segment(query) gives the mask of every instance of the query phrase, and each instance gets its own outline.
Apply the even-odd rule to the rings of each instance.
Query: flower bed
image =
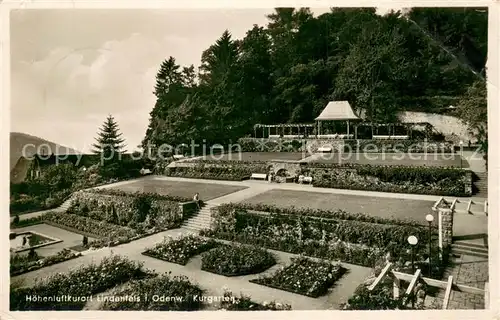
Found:
[[[158,195],[142,193],[130,194],[123,195],[120,191],[107,193],[108,191],[101,192],[97,191],[87,192],[76,192],[72,197],[71,205],[67,211],[73,214],[123,226],[132,226],[141,223],[143,228],[161,227],[165,230],[170,228],[179,227],[182,221],[182,214],[178,201],[166,200],[166,198]]]
[[[340,279],[347,270],[338,264],[334,265],[328,262],[320,262],[302,257],[292,258],[292,264],[277,271],[273,276],[251,280],[251,282],[267,286],[278,289],[316,298],[327,293],[328,289],[339,279]]]
[[[239,242],[282,251],[313,256],[321,258],[339,260],[350,263],[372,267],[377,259],[385,252],[390,252],[393,257],[399,257],[408,249],[406,240],[409,235],[415,235],[423,244],[428,242],[428,229],[423,226],[381,224],[352,220],[330,219],[286,214],[265,214],[249,212],[242,209],[238,209],[231,205],[221,205],[213,210],[212,215],[214,219],[212,230],[202,234],[222,239]]]
[[[467,181],[471,180],[471,172],[466,170],[451,168],[427,167],[393,166],[377,166],[354,164],[308,164],[307,169],[313,174],[313,186],[318,187],[389,192],[451,196],[470,196],[470,190],[466,190],[465,186]]]
[[[276,264],[275,257],[268,251],[260,248],[240,245],[222,245],[207,252],[202,255],[202,270],[226,276],[238,276],[259,273],[264,271]]]
[[[118,189],[104,188],[99,189],[96,188],[92,189],[88,189],[83,192],[89,193],[105,195],[110,195],[120,197],[128,197],[135,198],[140,196],[149,198],[152,200],[162,201],[187,202],[192,200],[192,198],[177,196],[167,195],[157,194],[159,193],[142,192],[138,191],[134,192],[129,192]]]
[[[160,243],[149,249],[143,252],[143,254],[151,257],[182,265],[188,264],[189,259],[201,253],[214,248],[220,244],[215,241],[210,239],[206,239],[192,235],[188,235],[174,240],[166,238]]]
[[[38,256],[34,258],[30,258],[26,255],[21,256],[19,255],[11,255],[10,264],[10,275],[14,276],[22,274],[55,264],[76,258],[82,255],[80,253],[76,253],[68,249],[64,249],[54,255],[46,257],[42,257]]]
[[[123,311],[127,310],[146,311],[190,311],[199,310],[202,306],[202,302],[198,298],[203,292],[201,288],[193,284],[184,276],[170,276],[170,274],[164,274],[158,277],[135,281],[131,281],[116,290],[113,291],[110,296],[101,298],[104,301],[99,310],[112,310]],[[153,296],[162,297],[163,300],[154,299]]]
[[[242,295],[238,298],[233,296],[231,292],[225,291],[223,296],[224,298],[219,306],[219,310],[236,311],[278,311],[291,310],[291,306],[287,304],[283,304],[276,301],[259,303],[252,301],[250,297]]]
[[[100,263],[93,263],[89,265],[85,265],[68,273],[57,273],[45,278],[38,282],[32,287],[23,287],[15,289],[11,289],[10,296],[10,310],[14,311],[45,310],[80,310],[83,308],[90,296],[103,292],[120,284],[135,279],[140,279],[151,275],[152,273],[142,268],[142,264],[127,259],[119,256],[105,257]],[[62,300],[52,300],[62,296],[70,296],[74,299]],[[43,297],[36,300],[25,298],[28,297]]]

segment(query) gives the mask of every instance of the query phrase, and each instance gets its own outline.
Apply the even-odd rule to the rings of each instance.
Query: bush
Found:
[[[31,287],[23,287],[15,289],[11,289],[10,296],[10,310],[14,311],[45,310],[81,310],[86,303],[85,298],[107,290],[119,284],[135,279],[141,279],[151,274],[142,269],[142,264],[135,262],[119,256],[110,256],[97,263],[83,266],[68,273],[56,273],[37,282],[35,286]],[[75,300],[52,301],[51,297],[60,297],[64,295],[73,296]],[[48,297],[45,301],[42,298],[35,301],[29,301],[26,296],[35,297]]]
[[[356,140],[344,140],[344,152],[362,152],[393,153],[453,153],[453,144],[445,142],[413,140],[383,140],[361,139]]]
[[[187,277],[183,276],[175,276],[173,277],[169,274],[165,274],[158,277],[141,280],[131,281],[124,286],[112,292],[110,298],[103,297],[104,303],[101,305],[100,310],[117,310],[121,311],[125,310],[158,311],[190,311],[199,310],[202,306],[202,300],[197,298],[202,295],[203,291],[198,286],[191,283]],[[156,301],[150,297],[155,296],[171,298],[166,301]],[[144,299],[147,295],[150,299]]]
[[[20,221],[19,215],[16,214],[13,220],[13,224],[16,225],[18,225]]]
[[[24,219],[20,220],[17,224],[13,222],[11,223],[10,228],[12,229],[25,227],[42,223],[41,215],[36,217],[28,218],[29,219]]]
[[[205,239],[191,235],[187,235],[174,240],[166,238],[160,243],[151,248],[146,250],[143,254],[149,256],[170,262],[184,265],[188,262],[190,258],[201,253],[214,248],[219,245],[216,241],[209,239]]]
[[[303,151],[304,145],[303,140],[293,139],[280,139],[280,141],[271,139],[267,139],[243,138],[239,138],[238,143],[242,152],[298,152]]]
[[[286,291],[308,296],[315,298],[325,294],[328,290],[347,270],[338,264],[334,265],[328,262],[319,262],[302,257],[292,258],[292,264],[279,270],[270,277],[264,277],[250,281],[255,283]]]
[[[238,276],[259,273],[265,271],[276,263],[275,257],[268,251],[260,248],[240,245],[222,245],[207,252],[202,255],[202,270],[226,276]]]
[[[82,244],[85,248],[88,244],[88,238],[87,236],[83,236],[82,243]]]

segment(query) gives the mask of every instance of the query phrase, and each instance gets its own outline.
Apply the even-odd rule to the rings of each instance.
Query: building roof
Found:
[[[351,107],[348,101],[330,101],[320,114],[315,120],[355,120],[360,119],[354,112]]]

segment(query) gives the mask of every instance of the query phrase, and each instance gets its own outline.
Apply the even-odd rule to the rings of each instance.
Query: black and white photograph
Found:
[[[498,303],[490,298],[498,283],[490,281],[493,241],[499,241],[491,227],[490,203],[499,195],[492,173],[499,165],[489,162],[495,143],[488,144],[488,108],[491,95],[491,64],[490,32],[491,6],[437,7],[342,7],[333,5],[324,7],[212,8],[29,8],[10,8],[8,16],[8,94],[9,148],[5,144],[3,164],[9,166],[9,261],[4,292],[9,292],[7,315],[15,311],[265,311],[334,310],[491,310]]]

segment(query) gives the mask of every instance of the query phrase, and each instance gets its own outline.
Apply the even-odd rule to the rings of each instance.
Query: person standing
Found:
[[[196,204],[199,211],[200,210],[200,206],[199,193],[195,193],[195,195],[193,197],[193,201],[197,203]]]

